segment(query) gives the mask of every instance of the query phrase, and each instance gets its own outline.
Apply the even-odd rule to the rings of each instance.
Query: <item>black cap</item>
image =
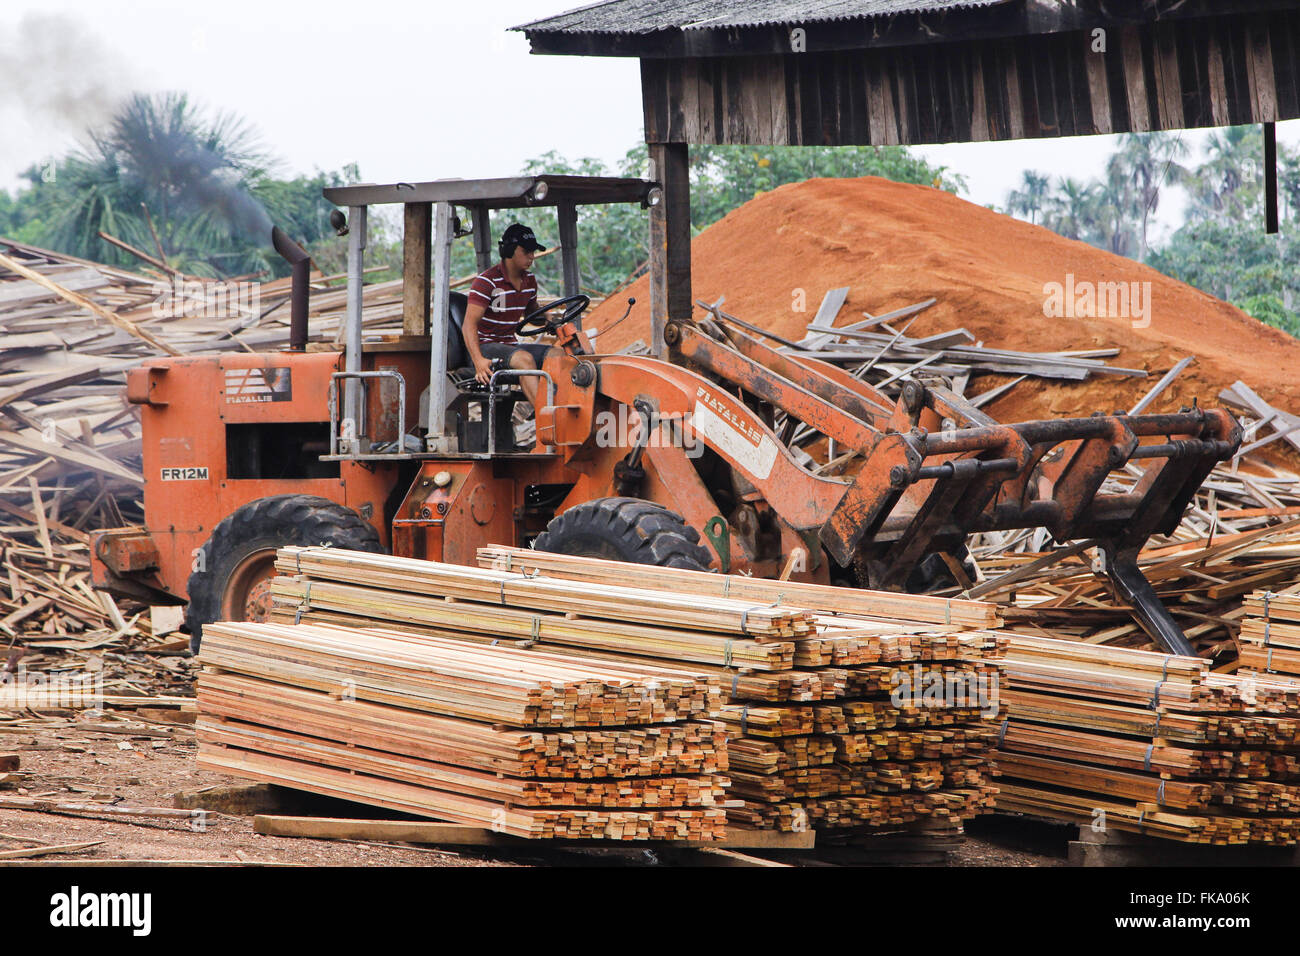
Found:
[[[502,235],[501,244],[505,246],[509,245],[522,246],[525,250],[534,252],[539,251],[545,251],[546,247],[538,242],[531,228],[519,223],[514,223],[507,228]]]

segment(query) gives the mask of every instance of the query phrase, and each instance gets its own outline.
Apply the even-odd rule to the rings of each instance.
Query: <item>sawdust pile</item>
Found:
[[[1095,377],[1081,384],[1027,379],[987,410],[1002,421],[1081,415],[1130,407],[1166,371],[1189,353],[1197,359],[1149,411],[1171,411],[1197,398],[1203,406],[1217,404],[1218,391],[1241,378],[1275,406],[1300,411],[1300,342],[1219,300],[1135,262],[984,208],[939,190],[871,177],[847,180],[820,179],[784,186],[754,199],[699,234],[692,244],[693,298],[714,301],[724,294],[726,311],[789,338],[800,339],[826,290],[849,285],[851,292],[836,324],[843,325],[937,296],[938,302],[907,330],[911,338],[963,327],[988,347],[1038,351],[1121,348],[1109,364],[1148,370],[1149,378]],[[1047,283],[1069,283],[1077,290],[1105,283],[1150,283],[1149,326],[1134,314],[1116,317],[1050,317],[1044,314]],[[631,317],[598,343],[602,352],[649,336],[649,280],[644,277],[594,310],[587,326],[599,327],[621,316],[628,294],[638,298]],[[974,378],[967,393],[971,396],[1008,380],[1000,375]],[[798,288],[806,294],[806,312],[793,311]]]

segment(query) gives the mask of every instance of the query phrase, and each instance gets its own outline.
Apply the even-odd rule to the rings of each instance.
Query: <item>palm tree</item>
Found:
[[[1047,200],[1044,221],[1046,226],[1064,237],[1079,240],[1095,233],[1096,229],[1097,208],[1095,183],[1085,184],[1073,178],[1059,178],[1057,184],[1057,189]]]
[[[1179,185],[1189,177],[1188,171],[1175,160],[1187,154],[1187,147],[1180,136],[1172,138],[1161,134],[1131,134],[1124,134],[1121,150],[1111,161],[1117,160],[1122,164],[1134,187],[1133,198],[1140,223],[1140,238],[1139,261],[1145,261],[1148,249],[1148,233],[1150,217],[1157,211],[1162,188],[1166,185]]]
[[[1030,222],[1036,225],[1038,216],[1042,211],[1049,189],[1049,176],[1030,170],[1025,170],[1022,175],[1022,186],[1010,192],[1007,199],[1008,207],[1012,214],[1028,216]]]
[[[265,182],[270,161],[245,123],[229,113],[209,118],[182,93],[132,96],[116,113],[106,129],[90,133],[88,145],[59,170],[56,214],[52,217],[51,244],[60,249],[100,261],[120,262],[122,253],[97,237],[101,230],[142,248],[154,245],[143,215],[142,205],[152,213],[167,257],[197,275],[253,271],[267,265],[261,247],[268,246],[272,218],[254,194]]]
[[[1119,255],[1132,256],[1136,243],[1133,226],[1130,219],[1135,207],[1133,184],[1119,153],[1108,159],[1104,178],[1095,186],[1097,245]]]
[[[1255,127],[1237,126],[1212,133],[1206,142],[1207,158],[1198,169],[1191,190],[1194,211],[1201,217],[1229,221],[1239,220],[1261,200],[1259,186],[1263,160],[1263,136]]]

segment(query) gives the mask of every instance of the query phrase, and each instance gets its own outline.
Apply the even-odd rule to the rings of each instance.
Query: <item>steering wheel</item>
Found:
[[[590,305],[590,297],[584,294],[577,294],[559,299],[522,317],[514,329],[517,336],[531,337],[547,333],[553,333],[562,325],[579,317]],[[539,321],[543,315],[561,306],[566,306],[564,314],[559,318],[541,322],[536,329],[525,331],[526,327]]]

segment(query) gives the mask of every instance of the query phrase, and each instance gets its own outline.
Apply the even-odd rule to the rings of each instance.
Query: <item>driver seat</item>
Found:
[[[449,292],[449,303],[447,329],[447,370],[461,371],[469,366],[469,358],[463,336],[463,323],[468,304],[467,296],[462,292]]]
[[[513,408],[523,395],[516,382],[498,383],[495,410],[496,449],[488,449],[486,421],[489,413],[488,386],[477,381],[463,337],[463,323],[468,304],[467,295],[457,292],[450,292],[447,328],[447,376],[459,393],[449,408],[456,417],[461,450],[472,452],[508,452],[514,450]],[[500,368],[503,363],[498,359],[492,361],[495,368]]]
[[[447,329],[447,376],[460,392],[484,392],[488,387],[478,382],[463,338],[463,323],[468,304],[468,297],[463,292],[449,292],[449,303]],[[500,367],[500,360],[494,360],[494,367]]]

